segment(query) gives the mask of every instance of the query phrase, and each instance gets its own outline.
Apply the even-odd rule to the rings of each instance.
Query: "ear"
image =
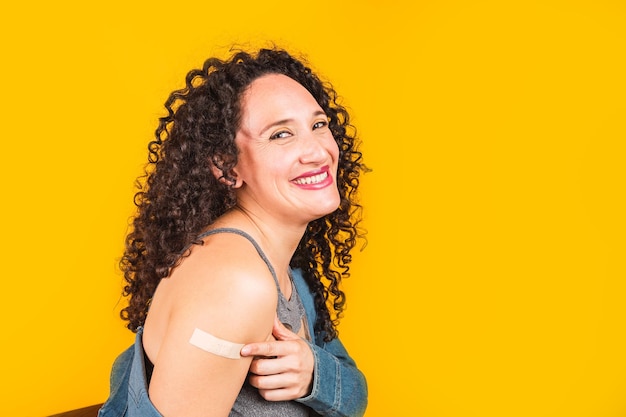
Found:
[[[218,181],[232,188],[239,188],[244,183],[241,179],[237,174],[236,169],[231,169],[230,173],[226,174],[221,167],[223,166],[223,159],[216,155],[210,163],[212,173]]]

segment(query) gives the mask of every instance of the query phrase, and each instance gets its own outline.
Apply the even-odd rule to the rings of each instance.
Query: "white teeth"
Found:
[[[328,173],[324,171],[324,173],[312,176],[311,177],[299,178],[294,181],[297,184],[302,184],[300,185],[309,184],[313,184],[318,183],[322,181],[328,177]]]

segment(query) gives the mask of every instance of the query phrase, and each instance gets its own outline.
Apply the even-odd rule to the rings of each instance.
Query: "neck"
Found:
[[[232,211],[233,221],[253,234],[271,261],[279,276],[285,276],[288,270],[290,261],[306,229],[306,224],[298,226],[284,221],[280,221],[270,216],[260,216],[253,211],[238,203]]]

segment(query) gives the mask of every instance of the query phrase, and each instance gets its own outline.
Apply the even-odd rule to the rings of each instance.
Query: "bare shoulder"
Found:
[[[177,282],[172,289],[176,299],[172,305],[171,320],[194,320],[223,332],[228,336],[235,336],[246,339],[246,334],[233,334],[234,329],[242,330],[250,326],[257,328],[268,318],[268,329],[270,333],[277,302],[277,289],[270,271],[251,243],[241,236],[225,233],[212,236],[204,245],[194,247],[191,253],[172,274],[170,280]],[[238,342],[245,343],[249,340],[232,340]]]
[[[276,313],[277,291],[272,275],[254,247],[244,238],[234,235],[221,234],[213,236],[202,246],[196,246],[174,271],[161,288],[152,308],[161,308],[167,313],[162,316],[166,324],[154,362],[155,367],[149,390],[151,399],[163,414],[172,416],[227,415],[246,377],[251,358],[232,359],[203,350],[190,342],[190,338],[196,329],[227,342],[242,344],[266,340],[271,334],[274,317]]]

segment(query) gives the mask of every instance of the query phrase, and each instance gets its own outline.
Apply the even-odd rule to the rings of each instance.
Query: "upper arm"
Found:
[[[176,300],[170,314],[168,325],[155,362],[149,391],[151,399],[157,409],[166,417],[185,416],[227,416],[247,375],[251,358],[230,359],[207,352],[189,343],[193,331],[197,328],[223,340],[243,344],[265,340],[271,333],[276,307],[276,288],[271,277],[267,278],[268,271],[248,266],[243,268],[227,267],[209,269],[198,265],[194,268],[193,260],[190,267],[184,268],[173,279],[187,280],[175,293]]]

